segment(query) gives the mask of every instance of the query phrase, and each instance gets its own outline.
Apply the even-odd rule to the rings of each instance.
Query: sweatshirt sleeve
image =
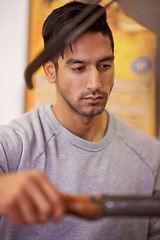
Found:
[[[148,240],[160,240],[160,216],[155,218],[150,218],[149,226],[148,235]],[[155,179],[155,185],[154,192],[153,196],[158,197],[160,198],[160,165],[159,163],[159,168],[157,170],[157,175]],[[160,163],[160,154],[158,159],[159,161]]]
[[[160,240],[160,217],[156,218],[150,218],[149,228],[148,235],[148,240]],[[159,194],[160,196],[160,191]]]
[[[0,128],[0,173],[4,173],[16,171],[18,167],[22,152],[23,145],[19,135],[17,134],[15,130],[9,127],[5,127],[5,126]]]

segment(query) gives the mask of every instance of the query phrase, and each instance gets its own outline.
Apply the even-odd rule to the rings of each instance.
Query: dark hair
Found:
[[[52,11],[50,15],[48,16],[43,25],[42,33],[44,42],[45,49],[48,42],[51,38],[54,38],[59,31],[61,29],[67,24],[70,22],[80,13],[86,8],[91,4],[89,4],[76,1],[73,1],[68,3],[63,6]],[[100,32],[105,35],[106,35],[110,38],[112,50],[114,53],[114,43],[112,33],[107,23],[106,18],[106,13],[105,8],[99,5],[95,5],[97,6],[96,11],[98,7],[100,9],[103,9],[104,12],[99,19],[94,22],[86,31],[87,32]],[[58,57],[62,54],[62,50],[52,60],[56,67]]]

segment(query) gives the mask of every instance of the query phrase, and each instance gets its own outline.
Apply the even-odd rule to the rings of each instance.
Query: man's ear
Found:
[[[43,68],[49,83],[53,84],[54,83],[56,82],[56,71],[55,66],[53,62],[49,60],[49,61],[43,64]]]

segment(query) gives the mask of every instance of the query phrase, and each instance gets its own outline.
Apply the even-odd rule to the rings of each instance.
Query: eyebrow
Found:
[[[115,57],[113,56],[115,55],[110,55],[100,60],[99,62],[109,61],[113,61]]]
[[[71,58],[73,59],[68,59],[66,63],[67,65],[71,64],[82,63],[87,63],[85,61],[77,59],[75,59]]]
[[[73,64],[78,64],[76,63],[81,64],[88,63],[84,60],[81,60],[72,58],[70,59],[68,59],[66,63],[66,65]],[[114,59],[114,55],[110,55],[106,57],[104,57],[104,58],[99,60],[98,62],[100,63],[106,61],[113,61]]]

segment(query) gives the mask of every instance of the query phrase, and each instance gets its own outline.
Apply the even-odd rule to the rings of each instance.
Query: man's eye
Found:
[[[104,71],[108,70],[111,66],[111,64],[100,64],[98,67],[98,69]]]
[[[77,72],[81,72],[86,69],[85,68],[84,66],[79,66],[81,67],[76,67],[72,68],[72,70]]]

